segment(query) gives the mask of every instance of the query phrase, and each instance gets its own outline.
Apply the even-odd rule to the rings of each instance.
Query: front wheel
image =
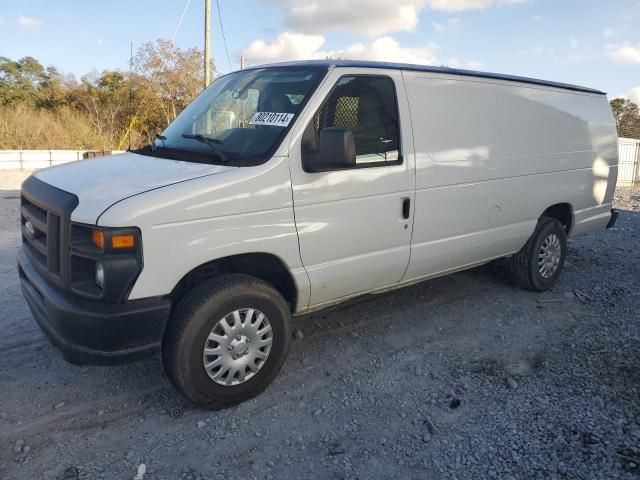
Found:
[[[511,271],[515,282],[524,288],[535,291],[543,291],[552,287],[559,276],[567,255],[566,238],[566,232],[564,227],[556,218],[542,217],[539,221],[533,234],[523,248],[511,258]]]
[[[279,292],[266,282],[246,275],[232,274],[212,279],[195,288],[178,305],[165,334],[163,342],[163,362],[166,373],[177,389],[197,405],[209,409],[220,409],[245,401],[259,394],[274,380],[283,364],[289,349],[291,333],[289,307]]]

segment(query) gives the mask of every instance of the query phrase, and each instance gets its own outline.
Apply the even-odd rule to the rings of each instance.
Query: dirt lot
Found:
[[[158,357],[121,367],[78,367],[66,364],[38,330],[20,294],[14,263],[18,245],[18,186],[23,175],[0,172],[0,273],[0,479],[129,479],[282,478],[321,479],[424,478],[471,479],[639,479],[640,469],[640,189],[617,192],[617,206],[623,210],[615,228],[570,240],[568,261],[557,287],[543,294],[528,293],[511,286],[500,271],[487,266],[296,319],[293,326],[302,332],[276,382],[261,396],[238,407],[215,413],[194,409],[175,393],[164,375]]]

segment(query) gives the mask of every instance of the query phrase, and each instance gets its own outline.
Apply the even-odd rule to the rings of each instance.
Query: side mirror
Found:
[[[303,167],[306,172],[316,172],[346,169],[354,167],[356,163],[356,153],[355,142],[351,130],[340,128],[325,128],[320,131],[319,140],[319,150],[315,152],[311,151],[304,152],[303,157]]]

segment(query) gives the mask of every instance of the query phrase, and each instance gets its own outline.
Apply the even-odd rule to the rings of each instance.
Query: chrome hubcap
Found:
[[[247,308],[233,311],[218,321],[209,334],[205,343],[203,353],[203,365],[209,377],[218,384],[228,386],[240,384],[250,379],[263,367],[269,355],[272,346],[273,336],[271,325],[266,315],[255,309]]]
[[[560,240],[556,234],[552,233],[545,238],[540,248],[538,256],[538,270],[543,278],[550,278],[557,270],[561,259],[562,251]]]

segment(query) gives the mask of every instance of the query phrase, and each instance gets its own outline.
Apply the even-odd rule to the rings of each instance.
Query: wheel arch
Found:
[[[187,293],[198,285],[210,279],[224,274],[241,273],[258,278],[272,285],[283,297],[289,305],[291,311],[295,311],[298,300],[298,289],[292,273],[282,259],[272,253],[257,252],[239,254],[220,258],[206,262],[194,268],[185,274],[176,285],[170,295],[175,306]]]
[[[549,217],[554,218],[561,222],[565,229],[567,236],[569,236],[574,225],[574,217],[573,208],[570,203],[558,203],[548,207],[539,217]]]

